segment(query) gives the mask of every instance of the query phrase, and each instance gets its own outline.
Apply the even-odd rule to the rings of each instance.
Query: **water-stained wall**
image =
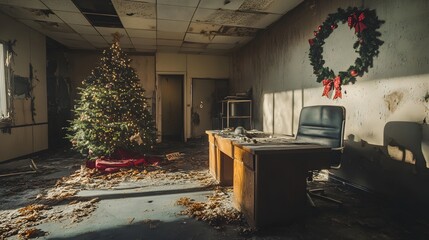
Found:
[[[300,110],[304,106],[325,104],[345,106],[347,111],[346,126],[346,148],[341,169],[335,174],[353,183],[389,195],[411,201],[418,199],[423,202],[429,200],[429,191],[426,183],[429,179],[429,129],[426,123],[429,119],[429,52],[427,48],[429,38],[427,14],[429,10],[429,1],[423,0],[403,1],[399,0],[385,1],[381,0],[367,1],[322,1],[310,0],[302,3],[296,8],[285,15],[280,21],[261,33],[247,45],[233,54],[232,84],[234,92],[241,92],[253,87],[255,126],[268,132],[287,134],[296,134]],[[329,13],[335,13],[338,7],[363,6],[367,8],[374,9],[381,20],[385,21],[380,30],[384,43],[381,47],[379,56],[374,59],[374,67],[353,85],[343,86],[343,99],[333,100],[322,96],[322,85],[316,82],[316,78],[309,60],[309,39],[313,37],[313,32],[325,20]],[[345,25],[341,25],[326,40],[323,53],[326,64],[335,71],[346,71],[349,65],[353,65],[357,55],[351,47],[356,40],[354,32]]]
[[[30,82],[32,86],[30,95],[15,96],[13,100],[13,122],[10,128],[3,128],[0,132],[0,161],[8,160],[48,149],[48,134],[46,71],[46,52],[45,37],[39,33],[1,13],[0,14],[0,40],[5,42],[16,40],[16,43],[13,49],[16,53],[12,67],[15,76]],[[32,111],[32,102],[34,106]],[[33,101],[30,97],[34,97]]]

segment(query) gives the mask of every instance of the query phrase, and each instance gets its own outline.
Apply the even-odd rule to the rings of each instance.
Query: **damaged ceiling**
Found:
[[[299,4],[303,0],[139,0],[0,0],[0,10],[4,13],[72,49],[95,49],[106,48],[112,40],[112,33],[118,32],[123,35],[121,39],[121,46],[125,49],[132,52],[176,52],[202,54],[224,54],[245,44],[253,38],[259,30],[267,27],[276,21],[287,12]]]

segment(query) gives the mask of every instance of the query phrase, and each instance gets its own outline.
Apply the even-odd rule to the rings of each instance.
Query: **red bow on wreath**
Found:
[[[335,90],[335,94],[333,99],[342,98],[341,87],[341,80],[340,76],[336,76],[334,80],[330,79],[324,79],[322,82],[324,88],[322,96],[325,96],[329,98],[328,93],[332,90],[332,86]]]
[[[364,12],[361,12],[358,17],[355,12],[354,13],[348,17],[348,25],[350,28],[354,27],[355,29],[355,33],[360,32],[361,32],[368,27],[363,23],[363,21],[365,18]]]

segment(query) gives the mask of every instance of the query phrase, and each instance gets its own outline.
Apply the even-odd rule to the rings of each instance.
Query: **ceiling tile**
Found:
[[[38,0],[0,0],[0,4],[9,5],[13,6],[24,7],[34,9],[48,9],[43,3]]]
[[[76,33],[67,33],[55,32],[51,32],[47,35],[50,37],[56,39],[74,40],[78,40],[82,41],[83,40],[82,36]]]
[[[80,34],[86,34],[97,35],[99,34],[96,29],[92,26],[88,26],[73,24],[69,24],[70,27],[75,31]]]
[[[137,38],[133,37],[132,39],[131,37],[131,42],[133,43],[136,48],[143,46],[154,45],[156,45],[156,39],[139,38]]]
[[[74,4],[71,0],[64,0],[60,1],[56,0],[42,0],[42,2],[52,10],[66,11],[69,12],[80,12],[79,10]]]
[[[157,15],[158,19],[174,20],[185,21],[190,21],[194,13],[196,8],[190,7],[174,6],[166,5],[162,5],[158,4],[157,7]]]
[[[49,22],[37,20],[32,20],[20,19],[22,20],[19,20],[28,26],[45,34],[49,32],[63,32],[74,33],[73,29],[71,28],[66,24],[65,23]]]
[[[156,17],[156,4],[154,3],[143,2],[131,1],[116,0],[112,0],[112,2],[119,16],[130,16],[143,18],[148,19],[155,19]]]
[[[248,41],[253,38],[251,37],[247,37],[229,36],[223,36],[217,35],[213,38],[212,43],[233,44],[240,44]]]
[[[168,5],[181,6],[194,7],[198,6],[199,0],[158,0],[157,3],[159,4]]]
[[[189,25],[188,32],[193,33],[203,33],[218,32],[221,27],[221,25],[205,23],[190,22],[192,23]]]
[[[149,38],[156,38],[156,31],[150,30],[132,29],[126,29],[127,32],[129,37]]]
[[[185,32],[169,32],[157,31],[157,39],[170,39],[179,40],[183,40],[184,36],[185,36]]]
[[[193,21],[197,21],[222,25],[238,26],[249,27],[253,27],[267,15],[269,14],[264,13],[255,13],[239,12],[228,10],[220,10],[202,9],[198,9],[194,17]]]
[[[66,23],[74,24],[85,25],[90,26],[91,25],[82,13],[71,12],[59,11],[54,11],[55,14]]]
[[[125,29],[121,28],[117,28],[99,27],[95,27],[98,32],[103,36],[111,37],[112,35],[113,34],[118,33],[122,35],[127,36]]]
[[[280,14],[284,14],[295,7],[304,0],[290,0],[286,1],[282,0],[247,0],[240,6],[239,10],[241,11],[260,12],[273,13]]]
[[[267,26],[280,17],[282,16],[277,14],[258,13],[254,13],[242,12],[227,10],[220,10],[202,9],[198,8],[194,16],[193,21],[196,21],[221,25],[240,26],[244,27],[263,28]]]
[[[90,35],[82,34],[81,36],[85,39],[92,43],[103,44],[107,44],[107,42],[102,36],[98,35]]]
[[[44,31],[61,32],[70,33],[74,33],[73,29],[69,27],[70,26],[64,23],[48,22],[44,21],[34,20],[34,21],[37,25],[38,23]],[[33,21],[33,20],[29,20],[29,21]]]
[[[35,21],[33,20],[23,19],[19,19],[19,21],[32,28],[46,35],[47,31],[43,29],[41,25]]]
[[[157,29],[158,31],[171,32],[186,32],[188,28],[189,24],[189,22],[181,21],[162,20],[158,20],[157,25],[158,23]]]
[[[198,34],[188,33],[185,36],[185,41],[188,42],[206,43],[211,43],[214,36],[207,36],[202,34]]]
[[[158,39],[157,41],[157,45],[160,46],[160,45],[165,46],[181,46],[182,44],[182,40],[172,40]]]
[[[236,36],[247,36],[254,37],[256,34],[260,29],[256,28],[240,27],[234,26],[230,26],[224,25],[219,29],[218,33],[219,35]]]
[[[144,19],[136,17],[120,16],[120,19],[124,27],[125,28],[142,29],[151,30],[155,30],[157,25],[157,21],[154,19]]]
[[[10,6],[2,5],[0,5],[0,9],[5,13],[16,19],[21,19],[40,20],[52,22],[63,22],[62,20],[57,17],[54,13],[49,10],[35,9],[26,8]]]
[[[230,2],[226,4],[224,3],[228,1],[223,0],[201,0],[199,6],[199,8],[216,9],[223,9],[234,10],[238,10],[245,0],[237,0],[229,1]]]

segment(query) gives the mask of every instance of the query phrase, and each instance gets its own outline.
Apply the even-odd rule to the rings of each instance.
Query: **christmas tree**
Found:
[[[144,89],[140,86],[138,77],[134,70],[130,65],[131,61],[119,46],[119,34],[115,34],[113,43],[110,48],[104,51],[99,63],[92,71],[90,75],[82,82],[83,87],[79,88],[80,96],[74,111],[75,117],[69,128],[70,133],[67,137],[71,140],[74,149],[78,150],[83,154],[88,154],[90,159],[102,158],[111,156],[116,151],[123,151],[143,153],[147,151],[154,146],[156,139],[156,128],[152,117],[148,109],[144,93]]]

